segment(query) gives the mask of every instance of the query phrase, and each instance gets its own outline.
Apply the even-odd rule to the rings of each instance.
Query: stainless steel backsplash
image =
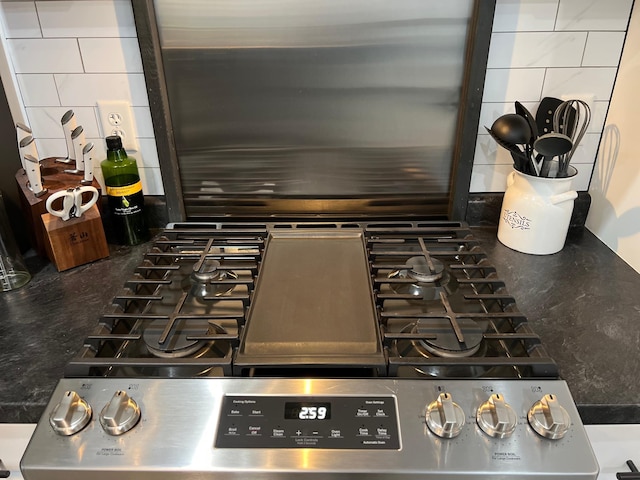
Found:
[[[192,217],[220,211],[220,204],[269,210],[275,213],[331,213],[362,209],[375,212],[375,204],[401,203],[403,197],[420,196],[446,209],[451,188],[470,27],[474,0],[379,0],[154,0],[160,47],[186,214]]]

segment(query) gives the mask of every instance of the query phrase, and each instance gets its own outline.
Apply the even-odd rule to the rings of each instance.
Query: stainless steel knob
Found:
[[[103,409],[99,417],[100,423],[105,432],[113,436],[121,435],[129,431],[136,425],[140,418],[141,412],[138,406],[134,400],[128,396],[126,392],[119,390],[114,395],[110,401]]]
[[[533,430],[545,438],[554,439],[561,439],[566,433],[572,424],[568,412],[558,403],[556,395],[548,394],[532,406],[528,413],[528,420]]]
[[[451,394],[447,393],[441,393],[436,400],[430,403],[427,408],[426,417],[426,422],[429,429],[436,435],[442,438],[451,438],[456,437],[460,433],[465,422],[465,416],[461,407],[453,401]]]
[[[69,436],[80,431],[90,422],[92,415],[92,411],[91,406],[74,391],[66,391],[61,401],[52,411],[49,418],[50,425],[57,434],[65,436]]]
[[[477,411],[476,418],[478,426],[488,435],[495,438],[502,438],[510,436],[516,428],[517,422],[517,417],[512,407],[505,402],[503,395],[499,394],[492,394],[490,398],[479,407]]]

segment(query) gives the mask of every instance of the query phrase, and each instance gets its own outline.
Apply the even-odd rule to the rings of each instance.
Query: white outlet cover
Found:
[[[135,152],[139,151],[137,139],[137,133],[134,119],[130,103],[126,101],[99,101],[97,102],[103,137],[114,135],[118,135],[122,138],[123,146],[127,152]]]

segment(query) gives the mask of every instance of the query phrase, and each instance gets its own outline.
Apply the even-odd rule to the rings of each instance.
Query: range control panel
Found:
[[[391,396],[370,397],[362,396],[233,396],[223,397],[215,444],[216,448],[315,448],[338,449],[400,449],[395,399]]]

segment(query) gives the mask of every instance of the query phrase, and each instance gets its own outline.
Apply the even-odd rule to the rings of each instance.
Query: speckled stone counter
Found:
[[[640,423],[640,294],[640,276],[585,229],[571,230],[565,249],[555,255],[535,256],[518,253],[497,242],[495,227],[478,227],[473,230],[522,312],[527,316],[534,331],[539,334],[550,355],[558,364],[561,376],[567,381],[585,423]],[[49,263],[36,257],[27,260],[34,279],[18,291],[0,293],[0,422],[34,422],[38,420],[65,366],[81,347],[84,338],[95,329],[100,314],[106,311],[111,299],[122,287],[150,245],[146,244],[135,247],[111,247],[111,258],[60,273]]]

